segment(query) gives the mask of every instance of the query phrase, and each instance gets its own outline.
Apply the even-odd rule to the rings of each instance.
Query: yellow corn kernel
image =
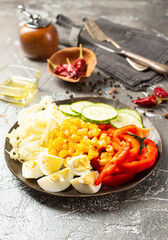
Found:
[[[108,157],[108,153],[106,152],[102,152],[100,156],[101,159],[107,158]]]
[[[67,138],[68,137],[70,136],[70,133],[68,129],[64,130],[64,134]]]
[[[72,117],[71,122],[71,123],[77,127],[77,128],[81,128],[81,120],[79,118],[75,118],[73,119]]]
[[[113,147],[111,145],[107,145],[106,150],[108,152],[113,153],[114,151]]]
[[[106,133],[102,133],[99,139],[100,140],[106,139],[107,135]]]
[[[52,156],[53,155],[57,156],[57,151],[55,149],[51,149],[51,151],[49,148],[49,152]]]
[[[88,128],[88,123],[82,121],[81,124],[81,128]]]
[[[78,129],[76,126],[72,125],[71,124],[70,130],[70,134],[75,134]]]
[[[59,130],[55,129],[51,132],[51,138],[54,139],[57,135],[57,131]]]
[[[77,149],[75,153],[76,153],[77,156],[82,155],[84,155],[84,152],[78,149]]]
[[[97,146],[98,144],[98,139],[95,137],[94,136],[91,140],[91,144],[94,146]]]
[[[92,135],[95,137],[97,137],[100,133],[101,130],[97,128],[96,128],[92,130]]]
[[[86,135],[88,131],[88,129],[86,128],[80,128],[82,129],[78,129],[77,132],[78,135]]]
[[[95,154],[95,151],[91,149],[89,149],[88,154],[88,159],[90,160],[94,158],[97,154]]]
[[[111,140],[111,139],[108,135],[105,139],[106,143],[109,144],[110,144]]]
[[[88,126],[89,130],[92,130],[98,127],[96,126],[98,125],[94,124],[88,123]]]
[[[65,150],[67,150],[69,148],[68,144],[63,144],[62,148]]]
[[[71,139],[75,142],[79,142],[81,138],[81,137],[75,134],[72,134]]]
[[[105,140],[99,140],[98,143],[98,148],[102,148],[102,147],[106,148],[107,144]]]
[[[65,121],[61,124],[60,129],[62,131],[71,129],[70,128],[70,123],[69,122],[65,122]]]
[[[99,164],[102,166],[106,165],[109,161],[109,159],[107,158],[103,159],[101,159],[99,160]]]
[[[93,136],[92,130],[89,130],[87,134],[88,138],[92,138]]]
[[[62,137],[58,137],[58,142],[62,144],[63,144],[64,140],[64,138]]]
[[[76,143],[75,143],[72,141],[70,141],[69,144],[69,148],[76,148]]]
[[[68,153],[69,156],[73,156],[72,155],[75,151],[75,149],[73,148],[69,148]]]
[[[67,157],[68,153],[68,151],[66,150],[61,150],[59,153],[59,157],[63,157],[61,158]]]

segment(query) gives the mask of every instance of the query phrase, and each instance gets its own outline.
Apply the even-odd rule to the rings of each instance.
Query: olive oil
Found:
[[[37,88],[37,83],[36,81],[34,82],[31,81],[27,78],[11,77],[6,80],[0,85],[0,98],[5,100],[5,99],[10,101],[10,99],[16,100],[16,102],[24,103],[26,100],[30,98],[33,93],[34,96],[34,92]]]

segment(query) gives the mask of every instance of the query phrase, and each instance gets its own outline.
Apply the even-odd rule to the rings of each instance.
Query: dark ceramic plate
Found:
[[[54,196],[69,197],[82,197],[101,196],[117,192],[120,192],[131,188],[135,186],[141,182],[147,177],[148,177],[153,170],[156,166],[160,158],[162,151],[162,142],[159,134],[155,127],[152,124],[146,117],[142,116],[143,120],[144,127],[152,129],[150,131],[150,133],[149,138],[155,142],[159,150],[159,155],[157,160],[156,161],[154,166],[142,172],[137,174],[129,183],[125,184],[115,187],[111,187],[103,186],[100,190],[100,191],[92,195],[81,194],[78,192],[71,186],[67,189],[61,192],[55,193],[48,192],[40,188],[40,187],[37,183],[37,181],[32,179],[33,180],[26,179],[22,177],[22,165],[21,163],[10,158],[9,154],[6,151],[10,151],[11,150],[11,146],[7,138],[5,143],[5,159],[8,166],[8,167],[15,176],[28,186],[38,191],[49,194]],[[72,102],[84,100],[89,100],[87,101],[106,103],[112,105],[117,109],[122,108],[129,108],[128,106],[122,103],[105,98],[97,97],[84,97],[82,98],[77,98],[65,100],[57,101],[56,102],[57,105],[62,104],[71,104]],[[11,128],[9,132],[11,132],[13,129],[18,127],[17,123],[16,122],[12,128]]]

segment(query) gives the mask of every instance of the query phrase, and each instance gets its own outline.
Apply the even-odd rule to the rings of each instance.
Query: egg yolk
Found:
[[[59,177],[58,173],[54,174],[53,173],[50,177],[50,180],[54,182],[56,182],[60,181],[60,175]]]
[[[65,169],[59,172],[60,176],[64,179],[66,179],[67,176],[69,172],[69,169]]]
[[[96,172],[93,171],[81,177],[80,178],[81,182],[87,185],[94,185],[94,184],[96,180],[97,176]]]
[[[29,170],[33,169],[37,164],[37,162],[35,161],[31,161],[26,163],[26,168]]]
[[[90,162],[87,156],[85,155],[83,156],[79,156],[78,158],[74,159],[73,163],[75,170],[79,171],[83,171],[87,169],[90,169],[91,171],[92,166],[91,168]]]

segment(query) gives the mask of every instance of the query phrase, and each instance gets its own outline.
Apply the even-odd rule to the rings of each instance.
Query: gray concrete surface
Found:
[[[72,240],[89,240],[106,239],[133,240],[137,239],[144,240],[166,240],[168,237],[168,165],[167,161],[168,157],[168,119],[163,118],[163,113],[168,111],[168,105],[163,105],[156,108],[153,113],[146,111],[146,115],[158,130],[161,136],[163,143],[163,153],[159,164],[150,176],[144,181],[132,189],[127,191],[102,197],[78,199],[72,199],[60,198],[44,195],[29,188],[16,179],[9,170],[5,162],[4,155],[4,143],[6,135],[13,124],[17,121],[18,113],[23,107],[6,102],[0,101],[0,227],[0,240],[27,240],[31,239],[36,240],[42,239],[59,240],[63,239]],[[167,24],[168,22],[168,1],[164,0],[124,0],[120,1],[114,0],[82,0],[84,1],[75,0],[71,1],[67,0],[58,1],[50,0],[46,1],[42,0],[38,1],[30,0],[29,2],[23,1],[29,9],[38,9],[43,16],[53,19],[56,14],[61,13],[67,15],[76,21],[81,21],[82,18],[87,16],[92,18],[102,16],[112,21],[134,27],[150,31],[168,40]],[[16,7],[22,1],[4,1],[0,0],[0,68],[10,63],[23,65],[36,68],[42,71],[38,93],[32,100],[29,105],[36,103],[45,95],[51,95],[54,100],[65,99],[70,98],[66,91],[72,92],[75,97],[96,95],[98,87],[92,93],[90,86],[76,85],[72,85],[53,78],[49,73],[47,69],[46,63],[31,61],[26,58],[20,47],[18,32],[25,19],[21,14],[17,13]],[[168,90],[168,82],[165,80],[149,88],[144,92],[135,93],[125,89],[121,84],[117,98],[122,102],[124,102],[132,107],[133,105],[128,95],[131,95],[134,99],[138,96],[142,97],[146,96],[146,92],[152,93],[154,86],[162,86]],[[102,96],[109,97],[108,92],[111,88],[108,83],[102,88]],[[96,81],[100,79],[95,72],[90,80]]]

